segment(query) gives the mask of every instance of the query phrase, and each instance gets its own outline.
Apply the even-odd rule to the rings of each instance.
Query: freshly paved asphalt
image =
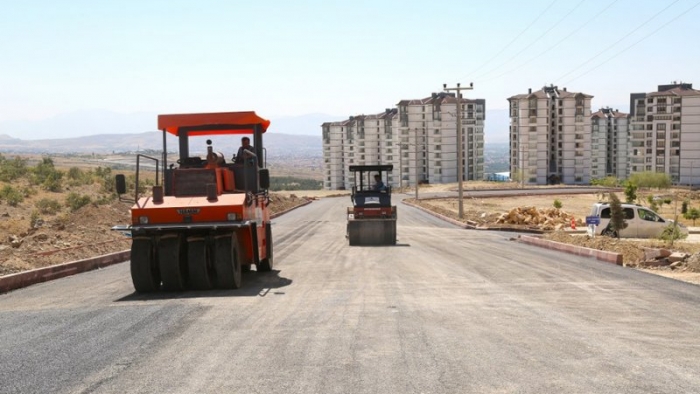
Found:
[[[509,240],[512,234],[467,231],[444,223],[413,208],[399,204],[399,244],[394,247],[349,247],[344,237],[347,197],[322,199],[274,220],[276,269],[271,273],[246,273],[242,290],[135,295],[126,263],[0,295],[0,393],[471,393],[697,393],[700,386],[700,287],[609,264],[536,248]]]

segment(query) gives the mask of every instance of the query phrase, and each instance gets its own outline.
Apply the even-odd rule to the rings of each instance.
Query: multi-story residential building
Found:
[[[331,190],[348,189],[353,185],[353,174],[348,171],[348,165],[392,164],[398,169],[399,165],[398,138],[395,133],[393,126],[394,120],[397,116],[397,109],[388,109],[380,114],[352,116],[347,120],[336,122],[322,123],[324,162],[324,188]],[[390,173],[388,183],[396,188],[400,183],[398,173]]]
[[[626,179],[629,175],[628,164],[629,160],[628,153],[629,138],[628,127],[629,114],[620,112],[616,108],[615,110],[609,108],[602,108],[591,115],[591,129],[590,133],[591,141],[591,179],[602,178],[608,176],[613,176],[619,179]]]
[[[482,180],[484,175],[483,147],[484,143],[485,100],[460,98],[462,134],[462,158],[457,160],[457,109],[458,101],[454,93],[433,93],[430,97],[412,100],[402,100],[397,104],[399,117],[396,127],[400,136],[401,148],[400,172],[403,185],[414,185],[418,183],[446,183],[458,181],[458,165],[463,165],[463,180]]]
[[[345,121],[322,123],[324,159],[324,188],[333,190],[350,188],[353,184],[352,174],[348,170],[349,165],[392,164],[395,168],[389,175],[389,183],[392,187],[411,186],[417,183],[445,183],[457,181],[457,133],[456,124],[457,99],[453,93],[436,93],[427,98],[416,100],[402,100],[395,109],[388,109],[379,114],[353,116]],[[464,180],[482,180],[484,175],[484,162],[483,158],[485,103],[483,99],[473,100],[462,98],[461,103],[463,156],[462,160]]]
[[[674,183],[700,185],[700,91],[693,89],[691,83],[675,83],[668,85],[659,85],[657,92],[645,93],[634,93],[630,95],[630,113],[631,134],[630,173],[648,171],[668,173]]]
[[[591,139],[589,133],[591,129],[591,100],[593,96],[582,93],[572,92],[551,85],[534,92],[529,88],[528,93],[509,97],[511,122],[510,142],[511,174],[530,184],[550,184],[554,183],[577,184],[586,184],[590,183],[591,163]]]

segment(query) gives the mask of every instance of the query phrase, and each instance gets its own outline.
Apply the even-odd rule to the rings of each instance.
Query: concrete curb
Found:
[[[592,257],[600,261],[611,263],[618,265],[623,265],[623,255],[618,253],[611,252],[588,248],[547,240],[531,236],[523,235],[518,238],[519,242],[544,248],[563,252],[580,256],[588,257]]]
[[[65,277],[99,268],[102,268],[129,260],[130,250],[126,250],[91,258],[36,269],[8,275],[0,277],[0,293],[4,293],[13,290],[31,285]]]
[[[462,222],[451,218],[441,214],[435,212],[416,204],[407,202],[403,200],[402,201],[403,204],[413,207],[429,214],[440,219],[462,228],[469,229],[477,229],[477,226]]]

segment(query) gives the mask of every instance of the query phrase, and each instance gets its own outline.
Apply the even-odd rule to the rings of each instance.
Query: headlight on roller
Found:
[[[227,220],[230,221],[236,221],[237,219],[237,214],[235,213],[228,213],[227,216]]]
[[[140,216],[139,219],[139,223],[142,224],[148,224],[149,222],[149,218],[146,216]]]

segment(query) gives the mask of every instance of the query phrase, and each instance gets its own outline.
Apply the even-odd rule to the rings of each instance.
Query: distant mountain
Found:
[[[25,140],[33,140],[67,138],[98,135],[142,132],[156,129],[156,114],[148,112],[142,112],[126,114],[118,113],[106,110],[82,110],[58,115],[49,118],[38,120],[0,121],[0,134],[5,134]]]
[[[26,120],[0,121],[0,135],[4,135],[9,138],[20,138],[24,140],[40,140],[129,133],[138,133],[157,130],[157,114],[152,112],[121,113],[105,110],[83,110],[63,114],[40,120]],[[270,132],[292,135],[321,135],[321,123],[343,119],[345,117],[316,113],[303,115],[275,117],[270,118],[271,122]]]
[[[55,139],[29,140],[0,137],[0,152],[25,153],[63,154],[69,153],[84,154],[96,153],[100,154],[132,152],[162,149],[162,132],[156,131],[132,134],[105,134],[71,138]],[[307,158],[322,157],[322,145],[321,136],[293,135],[269,132],[265,136],[265,147],[269,158],[288,158],[303,157]],[[229,158],[238,149],[240,142],[237,136],[218,136],[212,138],[214,149],[223,153]],[[206,137],[195,137],[190,142],[190,151],[199,154],[206,154]],[[168,135],[166,140],[168,145],[168,151],[178,151],[177,138]]]

